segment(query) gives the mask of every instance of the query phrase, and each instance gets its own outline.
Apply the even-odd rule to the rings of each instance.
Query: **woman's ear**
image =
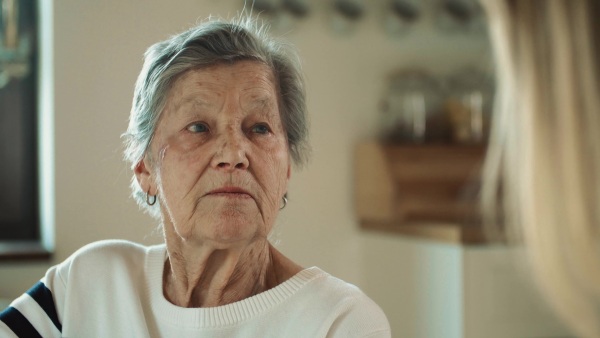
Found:
[[[153,174],[151,170],[151,166],[148,162],[147,157],[145,157],[135,165],[133,169],[134,173],[141,188],[145,192],[147,192],[152,195],[156,195],[154,184]]]

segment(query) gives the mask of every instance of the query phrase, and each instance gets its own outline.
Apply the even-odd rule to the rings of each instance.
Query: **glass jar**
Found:
[[[493,81],[491,76],[481,71],[470,68],[466,68],[453,74],[446,79],[445,86],[447,89],[447,95],[444,104],[444,109],[448,119],[451,130],[452,140],[454,143],[469,144],[486,143],[489,132],[493,97]]]
[[[442,139],[444,132],[444,125],[438,121],[442,115],[440,107],[441,99],[441,87],[436,78],[421,70],[403,70],[392,75],[388,81],[387,91],[383,100],[380,127],[382,138],[386,141],[396,143],[419,143],[430,142]]]

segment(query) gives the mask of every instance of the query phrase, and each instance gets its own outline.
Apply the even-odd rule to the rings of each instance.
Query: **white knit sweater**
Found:
[[[169,303],[163,295],[162,284],[163,269],[166,256],[166,247],[162,245],[147,247],[124,241],[102,241],[84,247],[64,262],[50,269],[42,280],[0,314],[0,337],[35,337],[36,333],[43,337],[295,337],[390,337],[390,329],[386,317],[378,306],[356,287],[331,276],[316,267],[305,269],[287,281],[263,293],[228,305],[209,308],[182,308]]]

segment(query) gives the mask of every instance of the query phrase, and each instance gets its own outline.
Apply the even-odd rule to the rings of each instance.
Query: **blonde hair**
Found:
[[[488,16],[492,41],[496,57],[498,86],[493,129],[484,171],[483,205],[493,217],[499,201],[497,196],[501,194],[504,220],[510,239],[524,244],[534,275],[550,303],[579,336],[600,337],[600,133],[600,110],[597,57],[598,41],[594,41],[593,17],[595,0],[482,0]]]

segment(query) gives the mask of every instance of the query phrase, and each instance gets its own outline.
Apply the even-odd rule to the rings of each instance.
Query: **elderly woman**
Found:
[[[287,205],[286,194],[293,163],[301,165],[306,157],[307,127],[303,86],[297,64],[285,53],[282,45],[268,38],[250,20],[237,23],[211,21],[152,46],[145,55],[145,63],[136,85],[129,127],[125,134],[127,159],[131,162],[134,173],[132,185],[136,200],[162,223],[165,245],[147,247],[124,241],[104,241],[86,246],[62,263],[50,269],[42,280],[0,314],[0,336],[30,337],[390,337],[389,325],[380,308],[357,288],[331,276],[318,268],[303,268],[284,256],[269,243],[268,237],[279,211]]]

